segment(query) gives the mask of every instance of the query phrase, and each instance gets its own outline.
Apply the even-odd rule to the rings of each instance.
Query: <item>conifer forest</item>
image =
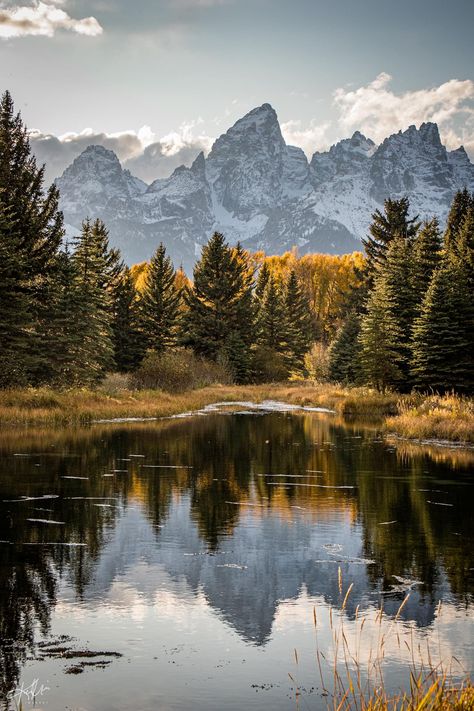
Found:
[[[117,248],[110,247],[108,228],[100,219],[85,215],[80,235],[70,241],[66,240],[57,187],[45,185],[43,169],[31,154],[27,131],[9,93],[3,94],[0,109],[0,304],[0,383],[3,388],[49,385],[60,388],[98,384],[109,372],[134,373],[148,360],[186,349],[201,359],[219,364],[237,385],[309,377],[312,369],[334,382],[372,386],[378,390],[472,393],[474,388],[474,197],[466,188],[455,195],[444,230],[435,218],[423,221],[410,216],[409,199],[385,200],[384,209],[375,211],[364,246],[366,256],[356,253],[342,257],[312,254],[299,257],[295,251],[276,257],[230,245],[221,233],[211,235],[190,276],[173,264],[160,243],[150,262],[126,267]]]

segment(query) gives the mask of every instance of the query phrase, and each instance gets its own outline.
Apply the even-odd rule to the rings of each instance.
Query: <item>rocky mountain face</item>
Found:
[[[312,252],[345,253],[360,249],[360,240],[367,232],[372,212],[383,205],[384,198],[409,196],[413,213],[423,217],[437,216],[443,223],[455,191],[465,186],[474,191],[474,168],[463,147],[449,153],[441,142],[436,124],[427,123],[390,136],[378,146],[358,132],[322,153],[315,153],[309,162],[301,149],[285,144],[275,110],[266,103],[246,115],[216,140],[207,159],[200,153],[190,168],[181,165],[168,179],[158,179],[149,186],[123,169],[116,155],[103,147],[89,146],[56,181],[61,193],[61,206],[70,230],[77,230],[85,216],[99,217],[107,223],[113,245],[120,247],[127,262],[132,263],[149,258],[160,241],[164,242],[176,266],[181,264],[189,272],[212,232],[219,229],[232,242],[241,241],[248,249],[262,249],[269,253],[280,253],[296,245],[301,253]]]

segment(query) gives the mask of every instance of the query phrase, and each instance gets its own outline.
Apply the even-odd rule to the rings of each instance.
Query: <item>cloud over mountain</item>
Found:
[[[0,38],[7,39],[19,38],[27,36],[36,36],[53,37],[57,30],[67,30],[82,35],[93,37],[102,34],[103,29],[95,17],[90,16],[82,19],[74,19],[64,10],[55,6],[62,3],[62,0],[55,0],[55,3],[35,0],[32,5],[14,6],[0,8]]]

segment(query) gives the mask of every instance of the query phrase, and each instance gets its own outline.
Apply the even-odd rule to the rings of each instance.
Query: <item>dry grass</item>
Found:
[[[58,391],[47,388],[10,390],[0,391],[0,424],[45,424],[49,425],[84,424],[101,419],[162,417],[198,409],[217,401],[261,401],[269,398],[303,406],[317,406],[330,409],[345,417],[357,417],[369,421],[381,423],[385,417],[385,430],[405,438],[421,440],[447,440],[459,443],[474,443],[474,400],[453,395],[439,396],[425,396],[417,394],[401,397],[396,393],[381,394],[369,388],[340,386],[336,384],[296,381],[288,383],[247,386],[213,385],[188,391],[171,393],[158,390],[131,390],[123,386],[128,382],[121,377],[111,376],[97,389],[75,389]]]
[[[98,419],[160,417],[197,409],[216,401],[252,400],[258,402],[267,399],[275,399],[298,405],[326,407],[344,415],[356,415],[377,418],[396,411],[397,396],[393,395],[383,395],[367,388],[346,388],[328,384],[292,383],[248,386],[216,385],[174,394],[158,390],[125,390],[122,379],[108,379],[103,386],[96,389],[74,389],[58,391],[47,388],[8,390],[0,391],[0,423],[27,424],[85,424]]]
[[[316,645],[316,673],[328,711],[474,711],[474,688],[460,662],[454,657],[450,660],[443,660],[439,633],[435,648],[431,648],[427,638],[423,649],[406,624],[401,622],[400,615],[410,596],[406,595],[395,615],[391,617],[385,614],[382,607],[370,613],[360,614],[357,606],[354,625],[346,626],[345,610],[353,585],[343,590],[342,572],[339,567],[339,587],[341,602],[341,608],[329,607],[329,623],[330,639],[328,648],[322,651],[318,635],[322,626],[315,606],[313,616]],[[406,681],[400,691],[390,691],[386,679],[385,670],[387,657],[406,664]],[[302,691],[297,679],[299,659],[297,649],[294,649],[295,672],[288,675],[293,683],[298,710]],[[441,602],[438,607],[435,625],[439,624],[441,612]]]
[[[435,439],[455,442],[474,443],[474,399],[454,395],[434,396],[424,396],[420,395],[400,400],[398,407],[398,414],[387,419],[385,425],[386,429],[399,435],[411,439],[426,440]]]

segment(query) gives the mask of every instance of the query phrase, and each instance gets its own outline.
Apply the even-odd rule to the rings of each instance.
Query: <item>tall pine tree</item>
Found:
[[[418,311],[425,296],[432,278],[433,274],[440,264],[441,260],[441,251],[442,243],[438,220],[434,218],[425,222],[414,240],[413,247],[411,265],[411,276],[413,287],[413,295],[416,310]]]
[[[113,311],[112,330],[115,368],[120,372],[125,373],[133,371],[139,364],[144,352],[144,342],[140,328],[140,318],[137,291],[130,271],[126,266],[122,272],[120,278],[115,285],[113,293]]]
[[[250,350],[251,336],[253,332],[253,311],[251,303],[252,281],[248,273],[248,265],[242,260],[238,250],[232,249],[226,242],[222,234],[215,232],[203,250],[201,258],[195,266],[193,287],[187,291],[186,298],[188,309],[184,319],[183,338],[184,343],[191,346],[196,354],[215,360],[222,360],[230,365],[238,382],[244,381],[248,376],[248,366],[251,356]],[[238,357],[232,359],[235,352]]]
[[[397,388],[402,381],[402,374],[398,365],[399,357],[399,346],[402,336],[401,330],[392,312],[392,303],[390,294],[384,278],[378,277],[370,294],[366,308],[366,312],[362,318],[359,340],[360,348],[360,365],[362,378],[365,383],[374,387],[383,392],[389,388]]]
[[[414,325],[412,348],[413,352],[412,371],[418,389],[442,392],[453,390],[464,393],[472,393],[474,388],[474,369],[473,306],[472,293],[469,289],[466,267],[457,258],[449,258],[434,274],[421,308],[421,312]]]
[[[75,376],[80,384],[98,382],[113,365],[112,317],[113,313],[113,290],[119,271],[119,256],[116,250],[111,250],[108,245],[107,232],[103,223],[97,220],[93,223],[89,220],[85,220],[72,257],[75,274],[75,301],[78,314],[77,324],[78,332],[77,352],[75,359]]]
[[[337,334],[329,349],[329,378],[334,381],[341,382],[347,384],[353,384],[357,381],[360,369],[359,364],[359,346],[360,318],[354,310],[347,317]]]
[[[171,259],[167,256],[165,246],[161,243],[152,257],[146,278],[143,292],[141,296],[141,302],[143,337],[148,347],[160,354],[167,349],[176,345],[178,333],[177,319],[181,293],[176,285],[176,274]]]
[[[371,285],[378,267],[384,262],[389,243],[397,236],[408,240],[414,239],[419,227],[418,217],[409,218],[409,201],[407,197],[399,200],[385,199],[383,213],[377,209],[372,216],[372,222],[369,228],[369,236],[362,240],[365,248],[366,258],[365,274]]]
[[[466,216],[470,209],[474,209],[474,196],[465,188],[456,193],[452,202],[448,216],[444,238],[444,246],[447,252],[453,255],[457,255],[457,245],[460,232]]]
[[[308,301],[301,289],[295,271],[291,270],[286,286],[284,302],[285,303],[286,343],[286,348],[287,360],[290,371],[302,374],[304,368],[304,357],[309,349],[311,341],[311,316],[309,309]]]
[[[51,276],[63,234],[62,214],[58,209],[58,191],[53,185],[45,192],[43,187],[44,177],[44,168],[38,168],[35,159],[31,154],[27,131],[19,114],[15,114],[13,102],[10,93],[5,91],[0,102],[0,195],[2,254],[8,275],[7,279],[10,298],[19,306],[11,329],[7,329],[0,345],[0,360],[4,371],[3,383],[14,384],[36,383],[44,378],[42,367],[44,360],[43,348],[45,311],[48,307],[51,285]]]

